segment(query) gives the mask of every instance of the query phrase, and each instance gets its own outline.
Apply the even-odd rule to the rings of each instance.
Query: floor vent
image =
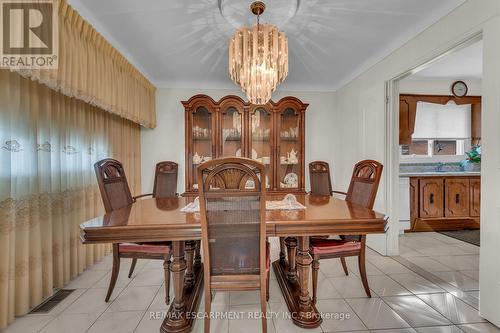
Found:
[[[60,289],[52,296],[36,307],[29,312],[31,313],[47,313],[56,306],[73,292],[76,289]]]

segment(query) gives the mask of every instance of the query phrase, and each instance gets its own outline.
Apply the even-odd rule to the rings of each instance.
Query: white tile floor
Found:
[[[320,332],[398,332],[445,333],[500,332],[498,328],[481,319],[478,314],[478,276],[479,248],[436,233],[416,233],[401,236],[401,257],[383,257],[369,249],[367,257],[367,268],[373,298],[368,299],[365,295],[359,276],[356,259],[348,258],[349,276],[345,276],[338,259],[322,261],[320,268],[318,309],[323,313],[336,315],[325,318],[321,327],[311,330],[301,329],[282,317],[288,312],[273,273],[271,282],[268,309],[274,313],[273,318],[267,321],[269,333]],[[132,279],[127,278],[130,261],[122,260],[121,271],[110,303],[104,302],[111,266],[110,255],[68,284],[67,288],[76,289],[69,297],[47,314],[27,315],[16,319],[4,332],[9,333],[18,332],[22,333],[41,332],[45,333],[88,332],[96,333],[129,332],[158,332],[162,320],[154,318],[157,313],[165,310],[162,262],[157,261],[139,260]],[[217,293],[212,306],[212,311],[255,312],[260,310],[258,292]],[[215,332],[236,333],[259,332],[261,328],[260,320],[248,319],[236,320],[221,319],[211,321],[211,330]],[[197,320],[193,332],[203,332],[203,322]],[[273,245],[272,255],[276,260],[277,250]]]

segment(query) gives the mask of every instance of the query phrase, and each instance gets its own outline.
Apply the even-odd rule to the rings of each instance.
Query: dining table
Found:
[[[143,242],[172,241],[172,255],[170,267],[174,292],[174,297],[160,327],[160,332],[172,332],[181,333],[190,332],[198,315],[198,310],[203,288],[203,270],[202,257],[196,247],[196,241],[201,239],[201,227],[199,212],[186,213],[180,210],[194,200],[194,197],[151,198],[139,200],[130,205],[82,223],[80,227],[80,239],[85,244]],[[278,209],[266,211],[266,237],[284,237],[284,245],[280,246],[280,256],[272,265],[280,288],[290,312],[293,323],[301,328],[315,328],[321,325],[322,317],[309,295],[309,282],[312,258],[309,252],[309,237],[314,236],[347,235],[360,235],[385,233],[388,226],[386,215],[331,196],[318,196],[306,194],[295,194],[297,201],[303,205],[306,209]],[[283,199],[283,195],[267,195],[266,200],[274,201]]]

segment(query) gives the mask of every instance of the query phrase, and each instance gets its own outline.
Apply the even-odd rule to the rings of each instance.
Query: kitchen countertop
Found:
[[[400,177],[437,177],[458,176],[480,176],[482,172],[471,172],[461,171],[443,172],[431,171],[427,172],[423,171],[417,172],[418,171],[414,172],[400,172],[399,178]]]

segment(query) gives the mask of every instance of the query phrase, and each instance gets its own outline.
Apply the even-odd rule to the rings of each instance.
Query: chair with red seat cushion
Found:
[[[119,161],[112,159],[105,159],[95,163],[94,167],[96,174],[99,187],[106,213],[128,206],[134,203],[138,198],[151,195],[152,194],[146,194],[134,197],[131,194],[124,170],[123,166]],[[166,292],[166,303],[169,304],[169,286],[170,276],[169,269],[171,253],[171,242],[153,242],[149,243],[121,243],[113,244],[113,264],[111,277],[105,301],[108,302],[114,289],[119,272],[121,258],[131,258],[132,262],[129,273],[129,278],[131,277],[138,259],[158,259],[164,261]]]
[[[319,259],[340,258],[345,274],[348,275],[348,271],[345,257],[357,256],[360,274],[365,291],[368,297],[372,297],[369,287],[366,272],[365,260],[366,242],[366,235],[344,236],[340,235],[340,239],[329,239],[312,237],[310,243],[310,252],[313,259],[312,269],[313,291],[313,302],[315,303],[317,299],[317,293],[319,262]],[[383,168],[383,165],[376,161],[370,160],[365,160],[359,162],[355,165],[350,184],[345,200],[353,204],[372,209],[374,204]]]
[[[152,195],[153,198],[165,198],[174,197],[178,196],[177,192],[178,164],[174,162],[170,161],[163,161],[156,164],[154,181],[153,190],[153,194],[147,194],[140,196],[147,196]],[[131,266],[128,277],[130,278],[132,275],[137,262],[137,258],[133,258]],[[170,267],[170,261],[168,261],[167,266]],[[169,298],[168,291],[167,292],[167,299]],[[153,246],[157,246],[154,243]],[[152,251],[156,251],[153,248]],[[199,243],[198,246],[199,249]]]
[[[265,179],[265,166],[251,159],[231,157],[209,161],[200,165],[197,169],[200,200],[200,214],[204,260],[205,316],[205,332],[210,332],[210,316],[212,297],[212,291],[241,290],[245,291],[260,290],[261,308],[262,314],[266,314],[266,302],[268,293],[269,269],[269,245],[266,241],[266,224],[265,215],[266,205],[265,196],[266,192],[265,185],[261,183],[261,179]],[[262,315],[263,332],[267,332],[266,316]]]

